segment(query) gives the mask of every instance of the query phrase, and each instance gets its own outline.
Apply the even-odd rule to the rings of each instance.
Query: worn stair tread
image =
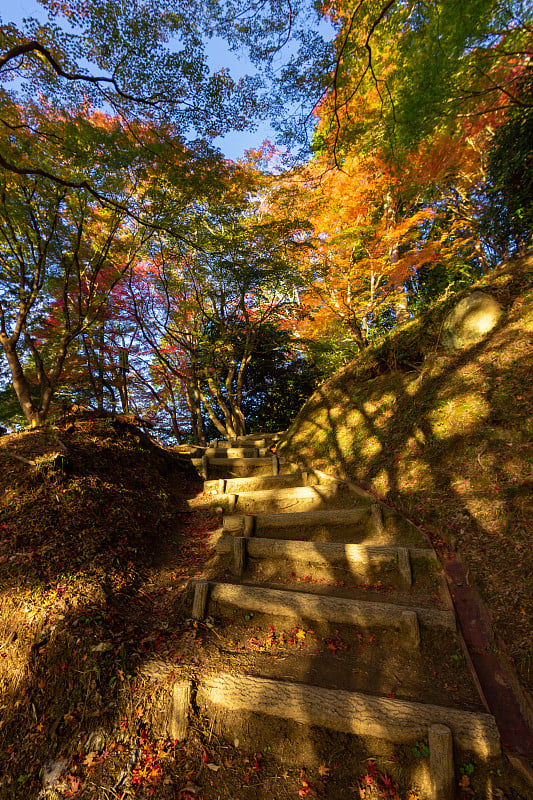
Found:
[[[237,437],[231,441],[225,440],[215,440],[209,443],[209,446],[216,446],[220,448],[231,448],[237,446],[262,446],[261,442],[268,442],[272,443],[279,440],[283,434],[279,432],[272,434],[262,434]]]
[[[330,484],[318,484],[309,486],[283,487],[283,486],[270,489],[254,490],[237,492],[237,497],[248,500],[274,500],[282,498],[300,498],[305,499],[319,497],[331,497],[338,493],[340,488],[338,483],[332,483]]]
[[[294,512],[290,514],[271,514],[261,513],[255,515],[255,530],[257,531],[275,528],[304,527],[315,527],[323,525],[348,525],[358,523],[366,518],[370,518],[368,506],[349,509],[325,509],[312,511]],[[223,528],[228,531],[242,529],[244,516],[238,515],[224,515]]]
[[[336,542],[312,542],[293,540],[284,540],[261,537],[252,537],[247,540],[247,554],[253,558],[287,559],[327,566],[333,563],[342,563],[369,566],[377,566],[388,562],[397,557],[400,546],[367,543],[363,544]],[[412,559],[421,559],[436,562],[438,557],[432,547],[406,547]],[[233,536],[228,534],[222,534],[216,542],[216,551],[221,554],[233,552]]]
[[[258,448],[253,446],[236,446],[238,447],[224,448],[207,447],[203,454],[210,458],[220,458],[224,459],[239,458],[246,458],[259,457]]]
[[[500,739],[494,718],[490,714],[466,711],[411,701],[380,697],[359,693],[255,677],[222,673],[203,676],[198,687],[197,699],[200,704],[204,700],[232,711],[247,711],[293,720],[306,725],[316,725],[359,736],[371,736],[397,743],[409,742],[426,737],[429,725],[446,724],[452,731],[455,741],[459,746],[484,758],[497,756],[500,752]]]
[[[271,457],[262,457],[216,458],[208,457],[208,463],[212,466],[234,467],[239,466],[260,466],[271,465]],[[194,458],[192,459],[193,466],[197,467],[201,467],[202,463],[202,459]]]
[[[418,606],[350,599],[332,596],[288,590],[273,589],[247,585],[228,583],[211,583],[209,589],[209,600],[225,603],[249,610],[285,617],[329,621],[338,624],[352,624],[365,627],[380,626],[392,627],[397,629],[403,627],[405,612],[414,612],[420,624],[454,631],[456,627],[454,611],[447,609],[436,609]]]
[[[225,493],[237,493],[245,491],[252,491],[285,487],[289,488],[298,486],[302,481],[302,471],[285,473],[277,475],[266,475],[254,476],[247,478],[232,478],[226,479]],[[218,492],[219,479],[209,480],[204,482],[204,492],[214,491]]]
[[[290,680],[297,683],[309,683],[323,687],[434,704],[471,711],[485,711],[466,664],[456,662],[457,640],[455,634],[444,635],[441,629],[425,629],[421,647],[412,647],[401,633],[384,628],[365,629],[319,621],[305,623],[252,612],[248,614],[236,608],[234,613],[218,615],[208,622],[214,625],[216,633],[210,640],[211,652],[216,652],[216,661],[212,668],[222,672],[233,672],[278,680]],[[209,660],[204,658],[203,663],[211,667]]]

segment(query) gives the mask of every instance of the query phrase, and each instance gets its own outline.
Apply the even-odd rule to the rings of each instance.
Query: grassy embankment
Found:
[[[444,317],[466,292],[436,303],[422,317],[406,325],[325,382],[305,405],[280,446],[281,455],[350,478],[394,506],[430,533],[438,548],[458,553],[468,568],[470,581],[476,585],[489,608],[495,632],[494,648],[501,637],[526,689],[533,691],[533,525],[533,442],[533,259],[530,255],[486,276],[474,287],[494,295],[505,309],[499,324],[481,343],[463,351],[446,351],[440,343]]]

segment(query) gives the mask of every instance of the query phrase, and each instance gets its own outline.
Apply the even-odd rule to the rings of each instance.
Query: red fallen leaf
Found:
[[[202,761],[203,763],[207,763],[211,761],[211,758],[209,754],[204,749],[202,757]]]
[[[70,784],[70,789],[67,789],[64,796],[71,797],[77,794],[81,791],[82,786],[82,782],[80,778],[76,776],[69,775],[67,779]]]

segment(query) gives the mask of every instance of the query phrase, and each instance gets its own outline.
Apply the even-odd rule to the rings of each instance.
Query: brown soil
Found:
[[[216,800],[268,800],[305,797],[357,798],[365,784],[379,797],[416,800],[416,769],[428,765],[425,741],[406,749],[251,714],[208,714],[201,704],[193,709],[188,738],[182,743],[168,740],[164,723],[174,679],[225,669],[257,671],[293,680],[319,673],[329,687],[339,685],[349,669],[355,687],[416,698],[418,681],[452,706],[478,707],[458,646],[452,641],[443,647],[432,633],[422,630],[424,646],[419,654],[408,655],[390,632],[354,631],[307,625],[304,638],[293,632],[297,645],[278,640],[279,651],[257,649],[273,621],[243,618],[228,627],[228,615],[199,623],[192,620],[189,581],[225,568],[214,561],[210,543],[217,518],[203,510],[190,511],[185,501],[199,490],[179,461],[129,428],[111,421],[77,420],[74,430],[53,429],[0,438],[1,473],[0,542],[1,621],[0,642],[0,799],[38,797],[46,772],[56,765],[59,777],[53,788],[39,797],[50,800],[71,797],[87,800],[138,798]],[[458,752],[455,760],[468,779],[468,799],[482,796],[489,777],[507,799],[525,798],[504,764],[491,764],[492,777],[478,760]],[[55,454],[67,449],[65,470],[55,462]],[[35,467],[13,458],[13,454],[38,463]],[[439,660],[429,655],[438,644]],[[376,664],[382,689],[376,687]]]
[[[269,614],[249,613],[213,603],[209,611],[214,615],[212,632],[207,628],[199,642],[198,657],[206,664],[215,664],[217,670],[226,671],[242,670],[249,674],[271,678],[318,685],[333,689],[342,689],[441,705],[457,706],[474,711],[484,710],[462,655],[459,641],[428,630],[423,632],[421,650],[414,652],[403,644],[397,631],[375,627],[370,630],[312,622],[301,623],[285,618],[274,618]]]

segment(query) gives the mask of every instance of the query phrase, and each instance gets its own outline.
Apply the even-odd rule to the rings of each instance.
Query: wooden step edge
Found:
[[[284,434],[284,432],[278,432],[274,433],[261,433],[235,437],[234,439],[220,439],[211,441],[208,446],[229,447],[247,445],[262,446],[259,444],[263,441],[269,442],[278,441]]]
[[[338,492],[338,485],[330,486],[318,485],[310,487],[303,486],[297,487],[280,487],[268,489],[229,492],[226,485],[226,494],[221,494],[213,495],[214,502],[226,503],[230,501],[230,498],[235,497],[237,502],[240,500],[247,503],[253,502],[260,503],[272,502],[286,500],[320,500],[334,498]]]
[[[370,519],[368,507],[349,509],[332,509],[296,512],[291,513],[267,514],[262,513],[254,515],[256,522],[256,531],[274,528],[303,527],[315,527],[319,525],[339,525],[359,522],[366,517]],[[242,529],[244,514],[224,515],[223,527],[227,531],[238,530]]]
[[[309,563],[330,564],[342,562],[372,566],[387,563],[397,557],[400,547],[393,545],[344,543],[340,542],[310,542],[295,540],[283,540],[260,537],[253,537],[248,540],[247,545],[248,555],[253,558],[269,558],[276,559],[286,558],[296,561],[304,561]],[[431,548],[406,547],[411,559],[417,559],[434,562],[438,561],[436,552]],[[233,535],[222,532],[216,543],[216,551],[220,554],[230,553],[233,549]]]
[[[461,710],[416,702],[374,696],[342,690],[335,690],[304,684],[298,684],[248,676],[221,673],[201,676],[196,698],[199,704],[205,701],[232,711],[248,711],[295,721],[302,724],[319,726],[362,737],[370,736],[401,744],[427,737],[429,727],[437,724],[448,726],[458,746],[483,758],[497,757],[500,753],[500,740],[494,717],[488,714]]]
[[[276,616],[330,622],[337,624],[350,624],[370,628],[374,626],[389,627],[405,632],[406,637],[415,645],[419,642],[418,624],[428,627],[456,631],[455,614],[449,610],[399,605],[375,601],[346,599],[334,596],[226,583],[208,583],[202,581],[196,585],[194,606],[195,610],[194,617],[201,620],[205,614],[209,600],[225,603],[245,610],[266,613]],[[201,593],[202,603],[196,601],[196,593]],[[195,615],[201,607],[204,611],[199,617]]]
[[[229,467],[252,466],[263,466],[271,464],[271,457],[253,457],[237,458],[217,458],[207,457],[210,466],[225,466]],[[191,460],[194,467],[201,467],[202,463],[202,458],[192,458]]]
[[[204,492],[213,491],[222,494],[226,492],[233,493],[238,492],[241,485],[249,485],[249,488],[242,488],[241,491],[254,491],[255,486],[261,486],[261,482],[266,482],[278,484],[280,488],[298,488],[296,487],[284,487],[285,481],[297,481],[302,480],[303,473],[300,470],[295,472],[281,473],[277,476],[269,475],[265,475],[237,478],[229,478],[225,479],[225,491],[220,491],[220,483],[221,479],[208,480],[204,482]]]
[[[239,458],[251,458],[260,457],[259,448],[252,446],[246,446],[244,447],[220,448],[207,447],[204,451],[204,454],[210,458],[220,458],[224,459]]]

